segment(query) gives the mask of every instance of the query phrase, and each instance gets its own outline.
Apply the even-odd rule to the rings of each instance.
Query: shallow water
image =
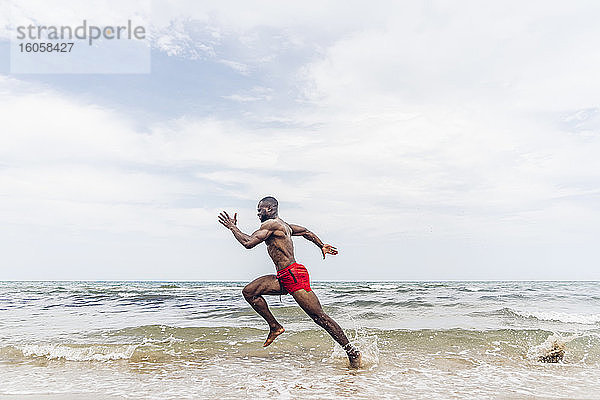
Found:
[[[267,297],[274,314],[287,329],[268,349],[261,348],[267,332],[266,325],[241,298],[242,282],[0,282],[0,397],[56,395],[95,398],[159,399],[172,398],[396,398],[429,399],[535,398],[594,399],[600,391],[600,291],[598,282],[317,282],[312,285],[326,311],[340,323],[363,352],[365,364],[359,371],[349,370],[343,351],[296,306],[291,296]],[[557,340],[565,345],[564,361],[554,365],[537,361],[549,343]]]

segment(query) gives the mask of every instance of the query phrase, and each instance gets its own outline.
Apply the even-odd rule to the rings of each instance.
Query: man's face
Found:
[[[257,214],[261,222],[264,222],[270,218],[271,210],[272,212],[271,207],[263,202],[259,202],[257,209],[258,213]]]

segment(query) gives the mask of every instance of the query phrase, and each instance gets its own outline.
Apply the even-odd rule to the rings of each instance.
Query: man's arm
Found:
[[[292,224],[288,224],[292,230],[292,236],[301,236],[308,240],[312,242],[320,248],[322,253],[324,259],[326,254],[336,255],[338,252],[336,248],[331,245],[323,243],[318,237],[318,236],[306,228],[298,225]]]
[[[273,231],[269,229],[267,224],[263,224],[260,229],[255,232],[251,235],[245,234],[236,226],[237,222],[237,213],[234,214],[234,218],[230,218],[228,214],[224,210],[218,217],[220,223],[226,227],[231,230],[234,236],[245,248],[250,249],[254,247],[268,238]]]

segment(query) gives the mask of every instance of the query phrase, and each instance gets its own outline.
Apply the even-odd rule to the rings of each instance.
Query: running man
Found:
[[[256,279],[244,287],[242,293],[246,300],[260,316],[264,318],[269,325],[270,331],[263,346],[269,346],[274,339],[285,331],[282,325],[278,323],[268,307],[263,295],[281,295],[290,293],[298,304],[316,323],[327,331],[332,337],[347,353],[351,366],[357,369],[360,365],[361,353],[352,345],[339,325],[324,312],[318,299],[310,287],[308,272],[304,266],[295,261],[292,236],[301,236],[317,245],[321,250],[324,259],[327,254],[335,255],[339,253],[336,248],[328,244],[324,244],[314,233],[301,226],[287,223],[278,217],[278,203],[275,198],[270,196],[262,199],[258,204],[258,217],[262,223],[260,228],[250,236],[240,231],[237,226],[237,213],[231,218],[224,210],[218,217],[220,223],[232,231],[233,235],[245,248],[250,249],[264,241],[267,246],[267,250],[275,265],[278,275],[266,275]]]

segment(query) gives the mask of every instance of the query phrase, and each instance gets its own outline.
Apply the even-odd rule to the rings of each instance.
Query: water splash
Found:
[[[541,362],[552,363],[562,362],[564,358],[567,347],[567,343],[581,336],[582,335],[575,334],[568,336],[564,336],[556,332],[551,335],[542,343],[529,349],[527,356],[528,359]]]
[[[379,363],[378,335],[369,334],[364,327],[360,326],[355,319],[350,316],[349,319],[351,320],[353,327],[349,332],[347,331],[350,344],[356,348],[361,352],[362,359],[361,364],[361,368],[366,369],[374,369]],[[349,361],[345,351],[341,346],[336,343],[334,346],[330,359],[338,361],[343,359],[349,367]]]

